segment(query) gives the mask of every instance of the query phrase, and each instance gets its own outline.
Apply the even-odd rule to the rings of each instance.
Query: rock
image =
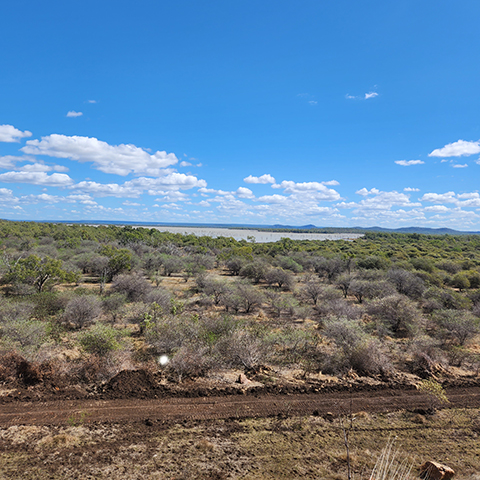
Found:
[[[244,385],[250,384],[251,382],[252,381],[248,379],[244,373],[240,374],[237,380],[237,383]]]
[[[447,480],[451,479],[454,475],[454,470],[447,466],[436,462],[430,461],[426,461],[420,468],[420,475],[422,479],[427,480]]]

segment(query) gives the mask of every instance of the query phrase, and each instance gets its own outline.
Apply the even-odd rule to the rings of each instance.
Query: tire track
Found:
[[[0,427],[4,428],[14,425],[45,425],[64,424],[69,422],[136,422],[145,420],[160,421],[202,420],[236,418],[277,416],[282,415],[290,416],[332,413],[338,415],[363,411],[370,412],[385,412],[405,409],[428,408],[432,405],[432,398],[415,390],[386,390],[369,392],[347,392],[304,394],[291,394],[255,396],[233,396],[194,398],[180,398],[101,400],[65,400],[42,402],[17,402],[0,406]],[[448,389],[449,407],[480,407],[480,387]]]

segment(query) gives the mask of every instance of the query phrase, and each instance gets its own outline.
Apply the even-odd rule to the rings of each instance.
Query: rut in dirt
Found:
[[[196,398],[121,399],[107,400],[65,400],[41,402],[14,402],[0,406],[0,427],[4,428],[14,425],[49,425],[75,423],[111,422],[115,423],[149,421],[161,422],[277,416],[325,415],[330,413],[336,416],[363,411],[373,413],[420,409],[427,411],[436,404],[435,399],[416,390],[390,389],[377,391],[263,395],[237,395]],[[480,408],[480,387],[447,388],[448,407],[463,408]]]

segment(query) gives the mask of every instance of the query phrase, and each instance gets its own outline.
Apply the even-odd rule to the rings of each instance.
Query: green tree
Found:
[[[47,285],[51,285],[59,283],[69,277],[69,273],[63,269],[62,261],[48,257],[41,258],[32,254],[25,258],[19,260],[10,266],[9,270],[3,278],[4,283],[25,284],[33,286],[38,292],[42,292]]]

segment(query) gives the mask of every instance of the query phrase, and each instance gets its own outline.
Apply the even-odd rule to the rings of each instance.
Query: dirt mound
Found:
[[[124,370],[115,375],[104,387],[102,392],[110,398],[124,398],[135,397],[144,398],[148,397],[150,398],[160,392],[160,388],[154,376],[151,372],[141,369],[137,370]]]

